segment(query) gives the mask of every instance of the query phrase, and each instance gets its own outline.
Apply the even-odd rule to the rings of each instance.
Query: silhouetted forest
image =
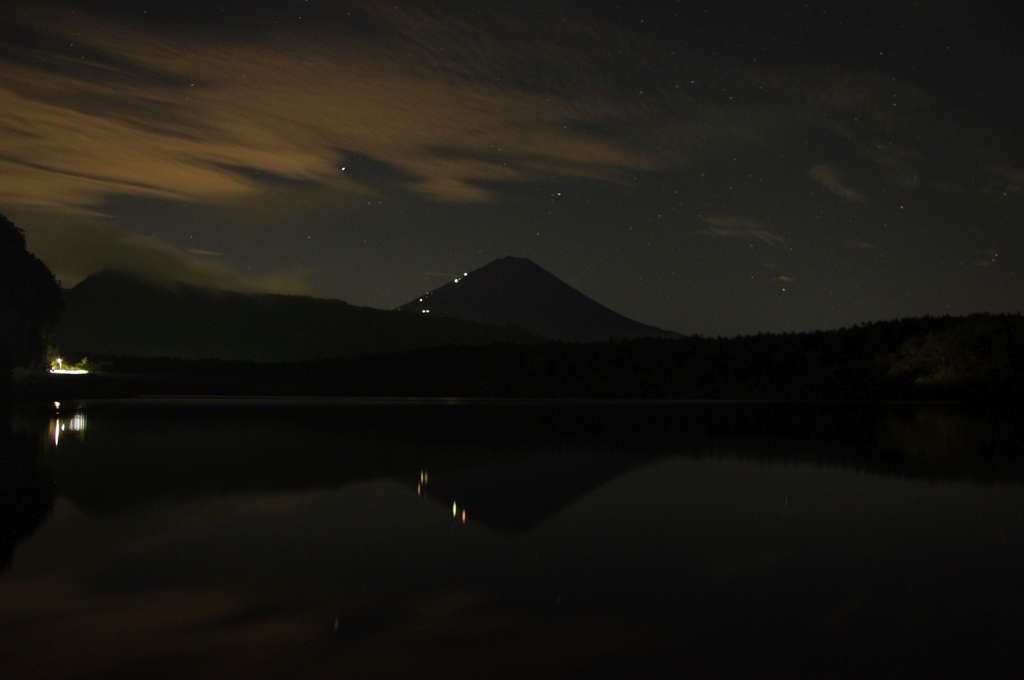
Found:
[[[40,366],[45,358],[47,334],[56,323],[63,305],[61,288],[46,265],[26,249],[25,233],[0,214],[0,396],[6,398],[13,367]]]
[[[1019,315],[978,314],[965,317],[926,317],[870,323],[841,330],[719,338],[693,336],[676,339],[651,338],[591,343],[502,344],[428,347],[397,353],[291,363],[273,363],[106,357],[106,374],[38,382],[23,389],[64,395],[207,394],[450,397],[707,399],[998,399],[1024,396],[1024,319]]]

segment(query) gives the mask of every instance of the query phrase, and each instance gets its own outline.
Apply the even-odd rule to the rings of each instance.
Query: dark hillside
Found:
[[[297,296],[234,293],[179,284],[159,285],[117,272],[96,273],[65,293],[66,307],[55,338],[62,351],[72,355],[207,358],[279,362],[355,356],[372,353],[397,352],[423,346],[486,344],[496,342],[540,342],[539,338],[518,328],[487,326],[457,319],[418,317],[398,312],[356,307],[341,301]]]

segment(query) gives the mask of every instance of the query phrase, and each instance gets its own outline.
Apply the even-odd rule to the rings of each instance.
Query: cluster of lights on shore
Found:
[[[90,372],[87,369],[72,365],[66,367],[62,359],[58,357],[53,362],[48,370],[48,372],[55,374],[86,374]]]
[[[464,272],[462,277],[458,277],[453,280],[453,283],[458,283],[464,278],[468,276],[468,273]],[[429,296],[431,292],[427,292],[423,297],[419,298],[419,302],[424,302],[425,298]],[[425,314],[430,313],[430,309],[422,309],[421,312]]]

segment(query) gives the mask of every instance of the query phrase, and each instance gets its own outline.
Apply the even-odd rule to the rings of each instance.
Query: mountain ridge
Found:
[[[496,342],[527,343],[544,341],[520,328],[489,326],[456,319],[412,317],[391,311],[355,306],[340,300],[264,293],[241,293],[178,283],[148,281],[134,274],[110,270],[91,275],[64,293],[66,306],[54,338],[64,353],[97,356],[129,356],[245,360],[270,362],[299,361],[401,351],[423,346],[488,344]]]

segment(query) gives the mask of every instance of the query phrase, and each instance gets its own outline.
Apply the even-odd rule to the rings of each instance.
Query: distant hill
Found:
[[[298,296],[235,293],[180,284],[158,285],[125,273],[106,271],[92,275],[64,293],[66,306],[56,333],[56,345],[68,355],[200,358],[284,362],[401,351],[428,346],[543,342],[542,338],[515,327],[488,326],[458,319],[421,316],[354,306],[341,301]]]
[[[513,324],[552,339],[583,342],[600,341],[617,338],[661,337],[678,338],[679,334],[640,323],[623,316],[594,301],[528,259],[508,256],[494,261],[418,298],[397,309],[435,317],[448,317],[490,324]]]

